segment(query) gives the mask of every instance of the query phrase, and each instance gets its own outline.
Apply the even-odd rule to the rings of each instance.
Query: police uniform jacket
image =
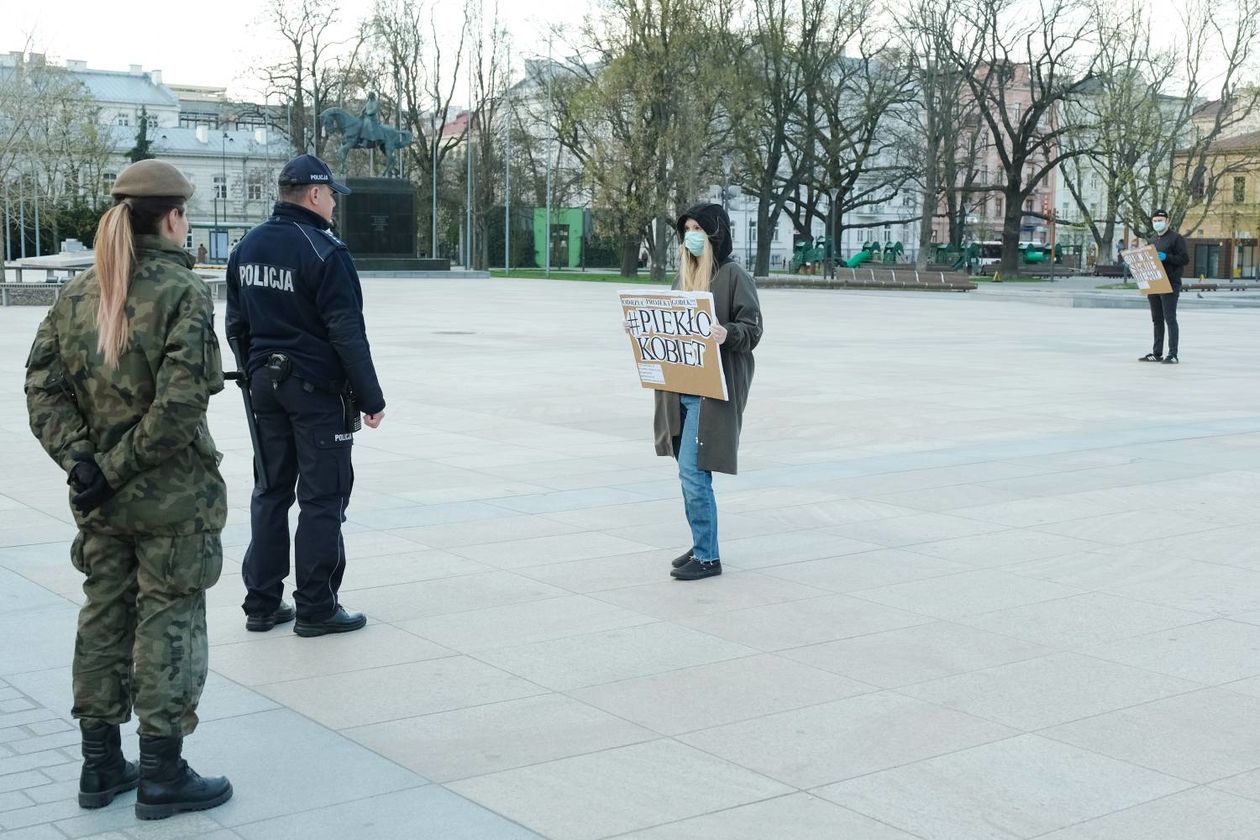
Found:
[[[290,359],[293,374],[321,390],[337,393],[349,382],[362,412],[373,414],[384,410],[385,403],[371,357],[362,311],[363,299],[358,275],[347,247],[333,234],[324,218],[292,203],[278,202],[269,220],[250,231],[230,254],[226,274],[228,297],[226,330],[229,339],[239,342],[242,363],[250,375],[264,365],[270,353],[282,353]]]
[[[115,493],[87,516],[73,510],[77,526],[96,533],[139,536],[173,536],[222,531],[226,517],[226,487],[217,466],[221,458],[209,433],[206,416],[210,396],[224,389],[220,352],[213,325],[213,304],[207,285],[190,270],[194,259],[179,247],[153,235],[136,236],[136,257],[126,302],[131,337],[114,369],[106,368],[98,349],[96,319],[101,289],[93,268],[69,282],[39,327],[26,366],[25,388],[31,429],[49,455],[68,473],[75,465],[75,455],[92,455]]]

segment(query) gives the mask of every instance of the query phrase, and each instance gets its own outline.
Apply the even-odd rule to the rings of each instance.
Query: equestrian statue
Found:
[[[397,151],[413,142],[410,131],[390,127],[379,122],[378,115],[379,103],[375,92],[370,92],[359,118],[342,108],[334,107],[320,113],[321,124],[326,134],[342,134],[342,142],[338,148],[341,172],[346,172],[348,155],[351,149],[379,149],[385,154],[385,166],[382,177],[400,177]]]

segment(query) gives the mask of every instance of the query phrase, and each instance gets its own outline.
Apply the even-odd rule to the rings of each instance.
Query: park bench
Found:
[[[910,267],[885,268],[875,267],[860,267],[856,268],[838,267],[831,278],[820,275],[780,275],[757,279],[758,286],[764,288],[840,288],[954,291],[969,291],[977,288],[965,274],[946,271],[920,271]]]

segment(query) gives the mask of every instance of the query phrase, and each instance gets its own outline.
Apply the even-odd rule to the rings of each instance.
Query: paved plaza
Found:
[[[1150,317],[1140,310],[1051,308],[995,295],[764,290],[765,331],[745,423],[739,476],[717,478],[724,576],[690,584],[670,580],[668,562],[689,544],[674,466],[652,452],[650,395],[639,388],[612,284],[496,280],[368,280],[366,319],[389,406],[383,428],[358,435],[343,602],[371,619],[363,632],[313,639],[245,632],[238,567],[248,539],[249,444],[236,389],[216,397],[210,416],[232,502],[223,578],[210,593],[211,676],[187,756],[200,772],[229,775],[237,795],[221,809],[139,824],[130,793],[98,813],[77,808],[78,733],[69,718],[69,667],[81,578],[66,559],[72,531],[63,479],[26,428],[21,368],[41,310],[0,308],[0,835],[6,839],[323,837],[454,840],[634,838],[638,840],[1252,840],[1260,836],[1260,415],[1254,310],[1184,308],[1180,367],[1137,364],[1150,345]]]

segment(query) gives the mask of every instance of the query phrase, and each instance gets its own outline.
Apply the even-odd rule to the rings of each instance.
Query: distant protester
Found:
[[[1177,319],[1177,305],[1182,287],[1182,270],[1189,262],[1188,246],[1183,236],[1170,226],[1168,213],[1162,209],[1156,209],[1152,214],[1152,227],[1154,234],[1148,243],[1156,248],[1173,290],[1165,294],[1151,294],[1147,296],[1153,324],[1154,339],[1152,352],[1142,357],[1139,361],[1178,364],[1179,327]],[[1167,329],[1168,355],[1164,356],[1165,325]]]

